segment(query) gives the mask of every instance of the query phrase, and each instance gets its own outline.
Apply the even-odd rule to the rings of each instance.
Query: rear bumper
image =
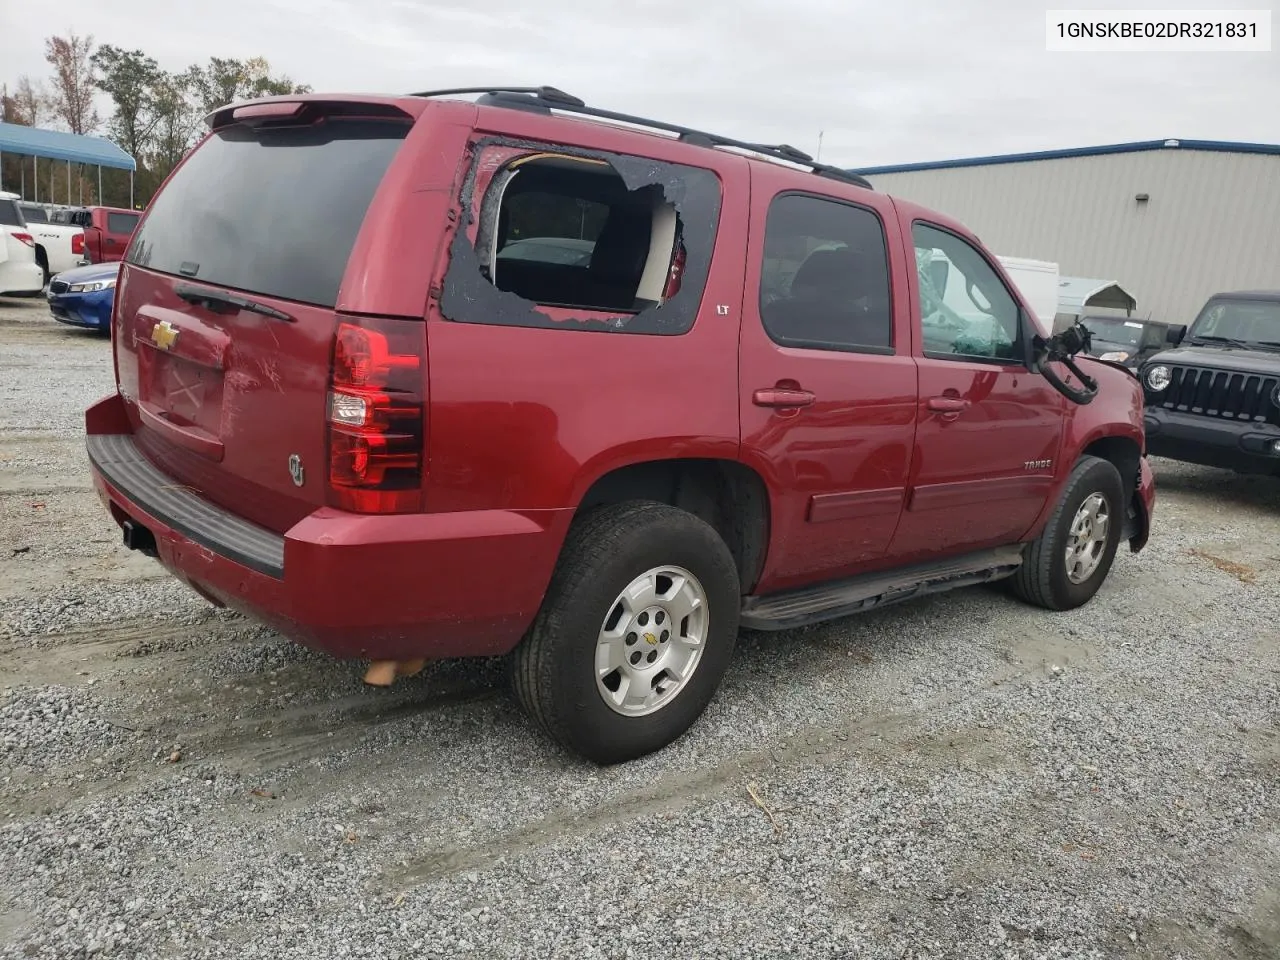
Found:
[[[30,262],[13,260],[0,261],[0,294],[30,294],[40,292],[44,286],[43,272],[40,267],[34,260]]]
[[[1235,470],[1247,473],[1275,474],[1280,471],[1280,453],[1275,452],[1272,445],[1280,440],[1280,428],[1264,423],[1235,421],[1148,407],[1144,420],[1148,454],[1186,462]]]
[[[115,395],[87,411],[88,449],[95,487],[118,524],[129,522],[136,542],[138,525],[154,538],[157,558],[167,569],[212,602],[237,609],[273,627],[288,638],[339,657],[401,659],[501,655],[517,645],[539,608],[572,511],[478,511],[465,513],[364,516],[322,507],[281,535],[246,522],[164,476],[138,451],[129,434],[121,432],[124,410]]]

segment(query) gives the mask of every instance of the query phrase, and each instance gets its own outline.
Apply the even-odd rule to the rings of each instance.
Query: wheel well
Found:
[[[750,591],[760,575],[768,541],[768,497],[765,482],[754,470],[734,461],[707,459],[675,459],[640,463],[616,469],[598,478],[587,491],[578,507],[579,514],[596,507],[632,500],[653,500],[684,509],[709,523],[725,541],[735,560],[744,594]]]
[[[1131,439],[1120,437],[1104,437],[1094,441],[1083,450],[1082,455],[1092,455],[1109,461],[1115,466],[1120,475],[1123,487],[1127,493],[1131,493],[1137,484],[1140,465],[1141,453],[1138,444]]]
[[[43,245],[37,244],[35,249],[36,251],[36,260],[39,265],[46,269],[48,268],[48,259],[47,252]]]

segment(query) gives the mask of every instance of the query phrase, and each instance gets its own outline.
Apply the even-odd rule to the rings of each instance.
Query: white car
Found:
[[[17,204],[18,197],[14,194],[0,193],[0,294],[38,294],[45,285],[44,271],[37,259],[35,239],[27,227]]]
[[[51,207],[42,204],[19,201],[19,209],[27,226],[35,241],[37,261],[44,272],[44,280],[46,284],[52,275],[87,264],[84,230],[82,226],[53,222]]]

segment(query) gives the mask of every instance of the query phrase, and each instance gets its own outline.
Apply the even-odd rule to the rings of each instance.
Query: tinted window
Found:
[[[778,343],[835,349],[890,348],[892,343],[889,272],[885,236],[879,217],[870,210],[838,202],[797,195],[784,195],[774,200],[768,213],[761,287],[761,316],[768,335]]]
[[[130,235],[137,225],[139,216],[131,214],[108,213],[107,220],[107,233]]]
[[[1019,312],[1017,302],[991,266],[976,248],[955,234],[916,222],[912,229],[919,279],[924,351],[929,356],[992,359],[1012,359],[1018,356]]]
[[[153,202],[130,247],[127,261],[169,274],[187,276],[221,286],[332,307],[355,239],[376,189],[406,133],[409,125],[383,121],[331,120],[313,127],[254,131],[236,125],[218,132],[197,149]]]
[[[48,223],[49,219],[43,208],[26,206],[21,208],[24,218],[28,224],[35,223]]]
[[[0,225],[8,226],[25,227],[26,223],[21,214],[17,204],[11,200],[0,199]]]

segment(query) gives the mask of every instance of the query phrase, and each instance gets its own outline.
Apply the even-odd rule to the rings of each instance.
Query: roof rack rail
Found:
[[[807,167],[818,175],[872,189],[871,183],[859,174],[818,162],[810,155],[788,144],[772,145],[744,141],[661,121],[590,107],[581,99],[551,86],[529,87],[511,87],[495,86],[445,89],[418,92],[410,95],[417,97],[436,97],[477,94],[481,95],[477,103],[547,113],[557,110],[634,125],[676,134],[680,141],[704,147],[731,147]]]

